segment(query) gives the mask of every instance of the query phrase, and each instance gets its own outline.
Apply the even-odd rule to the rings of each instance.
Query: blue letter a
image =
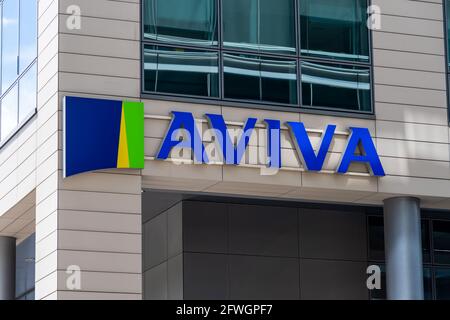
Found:
[[[337,172],[343,174],[348,172],[350,164],[353,162],[367,163],[370,167],[369,169],[374,176],[385,176],[384,170],[369,131],[367,128],[350,128],[351,132],[347,145],[347,147],[342,157],[341,162],[338,168]],[[355,151],[357,150],[358,146],[361,146],[363,151],[364,155],[355,155]]]
[[[169,129],[165,137],[157,157],[158,160],[165,160],[168,158],[171,151],[174,147],[181,148],[188,148],[194,151],[194,160],[198,163],[207,163],[208,161],[207,157],[204,151],[204,147],[201,136],[198,132],[195,124],[195,120],[192,113],[182,112],[172,112],[173,116]],[[184,130],[187,132],[187,136],[181,141],[176,138],[178,130]]]

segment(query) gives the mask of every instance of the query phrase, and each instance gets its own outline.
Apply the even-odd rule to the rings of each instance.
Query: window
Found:
[[[300,0],[301,20],[301,54],[309,56],[314,56],[329,59],[358,61],[369,62],[369,42],[366,24],[367,16],[366,17],[367,6],[366,1],[362,0]]]
[[[370,33],[366,25],[368,0],[147,0],[143,0],[143,73],[142,92],[146,93],[263,105],[267,104],[296,108],[321,109],[372,114],[372,85],[371,80]]]
[[[1,74],[0,97],[0,145],[8,139],[17,129],[22,124],[27,120],[29,116],[35,112],[36,106],[37,84],[37,69],[36,65],[37,49],[37,0],[0,0],[0,50],[1,54],[0,63]]]
[[[20,36],[19,40],[20,45],[19,60],[19,72],[21,73],[35,60],[37,53],[37,0],[20,0]]]
[[[296,60],[289,60],[274,58],[262,58],[261,56],[247,55],[224,54],[224,94],[225,98],[243,100],[266,101],[270,101],[288,104],[295,104],[297,101],[297,94],[296,81],[297,77],[296,64]]]
[[[439,300],[450,300],[450,268],[438,268],[436,271],[436,298]]]
[[[33,64],[29,70],[23,75],[19,81],[19,117],[18,121],[21,123],[26,120],[30,113],[33,113],[36,108],[36,95],[32,93],[37,92],[37,65]]]
[[[2,89],[2,93],[6,92],[7,90],[16,79],[18,75],[18,65],[17,67],[19,51],[19,1],[15,0],[6,0],[3,2],[2,31]]]
[[[434,255],[436,263],[443,264],[450,264],[450,221],[433,221],[433,233]]]
[[[224,47],[265,52],[274,52],[290,54],[295,54],[296,50],[295,29],[295,2],[291,0],[227,0],[223,2],[223,29]]]
[[[366,111],[370,112],[371,108],[370,81],[370,69],[352,66],[311,62],[303,60],[301,69],[302,77],[303,106],[316,107],[334,108],[358,111]]]
[[[382,261],[385,259],[385,255],[384,250],[385,250],[384,241],[384,224],[383,217],[377,216],[368,216],[368,232],[369,254],[369,260],[376,261]]]
[[[439,220],[431,218],[422,219],[421,225],[422,233],[422,239],[423,259],[424,267],[423,271],[424,275],[424,297],[428,300],[434,299],[441,300],[445,300],[450,299],[450,220]],[[386,299],[385,284],[384,263],[385,259],[384,255],[384,224],[382,216],[368,216],[368,239],[369,249],[368,256],[369,264],[373,264],[380,265],[382,272],[382,290],[375,290],[370,293],[372,299]]]
[[[166,42],[194,45],[217,45],[218,33],[217,8],[217,4],[215,0],[146,0],[144,3],[144,38]]]
[[[168,93],[172,93],[210,97],[218,97],[219,84],[218,79],[218,52],[202,51],[187,49],[151,46],[145,46],[144,51],[145,89],[149,91],[154,91]]]
[[[16,248],[16,300],[34,300],[35,298],[35,240],[35,233],[21,242]]]
[[[10,135],[10,134],[16,127],[18,123],[18,86],[14,85],[5,95],[2,100],[1,109],[1,134],[2,140]]]

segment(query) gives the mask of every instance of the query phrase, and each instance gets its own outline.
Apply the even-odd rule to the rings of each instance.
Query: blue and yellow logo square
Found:
[[[66,177],[85,172],[104,169],[118,168],[144,169],[144,107],[142,102],[134,102],[72,97],[66,96],[64,102],[64,176]]]

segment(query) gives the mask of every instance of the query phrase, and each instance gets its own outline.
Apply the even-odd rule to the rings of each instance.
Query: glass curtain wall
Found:
[[[0,102],[0,145],[5,142],[30,115],[34,113],[36,108],[37,80],[37,69],[36,65],[37,49],[37,0],[0,0],[0,67],[1,71]]]
[[[366,25],[367,17],[367,0],[147,0],[143,0],[143,57],[144,61],[143,82],[143,92],[189,97],[263,104],[372,113],[369,31]]]

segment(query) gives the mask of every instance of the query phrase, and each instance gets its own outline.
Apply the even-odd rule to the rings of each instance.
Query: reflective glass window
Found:
[[[422,220],[421,223],[421,232],[422,232],[421,236],[422,240],[423,260],[424,263],[431,263],[430,244],[431,240],[430,239],[430,227],[429,229],[430,221],[428,220]]]
[[[37,55],[37,0],[20,0],[20,41],[19,64],[19,72],[21,73],[33,62]]]
[[[423,270],[423,274],[424,284],[423,282],[424,288],[424,299],[427,300],[431,300],[433,299],[432,278],[432,272],[431,268],[427,267],[426,266]]]
[[[1,132],[1,140],[3,140],[9,136],[17,126],[18,122],[18,85],[14,85],[3,98],[1,102],[1,120],[0,124]]]
[[[433,230],[434,262],[441,264],[450,264],[450,221],[439,221],[435,220],[433,223]]]
[[[154,94],[173,94],[192,97],[209,98],[231,102],[254,103],[337,111],[372,113],[372,80],[369,49],[370,31],[366,26],[368,0],[182,0],[144,0],[142,5],[143,35],[143,92]],[[168,79],[175,72],[179,78]],[[165,51],[156,54],[150,50]],[[184,66],[181,70],[179,62]]]
[[[149,39],[178,44],[182,43],[193,45],[217,45],[218,31],[218,21],[217,4],[216,0],[146,0],[144,3],[144,38]]]
[[[145,46],[144,53],[145,90],[151,92],[156,92],[209,97],[218,97],[219,86],[218,71],[218,53],[216,52],[194,50],[178,48],[150,46]]]
[[[361,61],[365,62],[369,62],[369,30],[367,27],[367,0],[300,0],[301,24],[301,54],[308,56],[313,56],[330,59]]]
[[[224,46],[236,48],[244,50],[254,50],[267,52],[286,53],[291,53],[295,54],[296,49],[295,30],[295,2],[292,0],[227,0],[223,2],[223,28]]]
[[[18,74],[19,38],[19,0],[5,0],[3,3],[2,30],[2,79],[1,77],[2,85],[2,93],[4,93],[12,84],[17,78]]]
[[[297,69],[295,60],[290,60],[249,55],[227,54],[224,54],[224,94],[225,98],[233,99],[265,101],[289,104],[297,104]]]
[[[383,261],[385,258],[384,234],[384,224],[382,216],[369,216],[368,219],[369,236],[368,234],[369,242],[369,259],[376,261]]]
[[[301,66],[302,80],[302,88],[303,106],[308,107],[320,107],[334,109],[342,109],[358,111],[371,111],[371,94],[370,71],[369,67],[363,67],[303,61]]]
[[[19,81],[19,123],[22,123],[30,114],[34,112],[36,108],[37,82],[37,68],[35,63],[22,77]]]
[[[436,290],[436,299],[439,300],[450,300],[450,268],[437,268],[436,270],[435,268]]]

